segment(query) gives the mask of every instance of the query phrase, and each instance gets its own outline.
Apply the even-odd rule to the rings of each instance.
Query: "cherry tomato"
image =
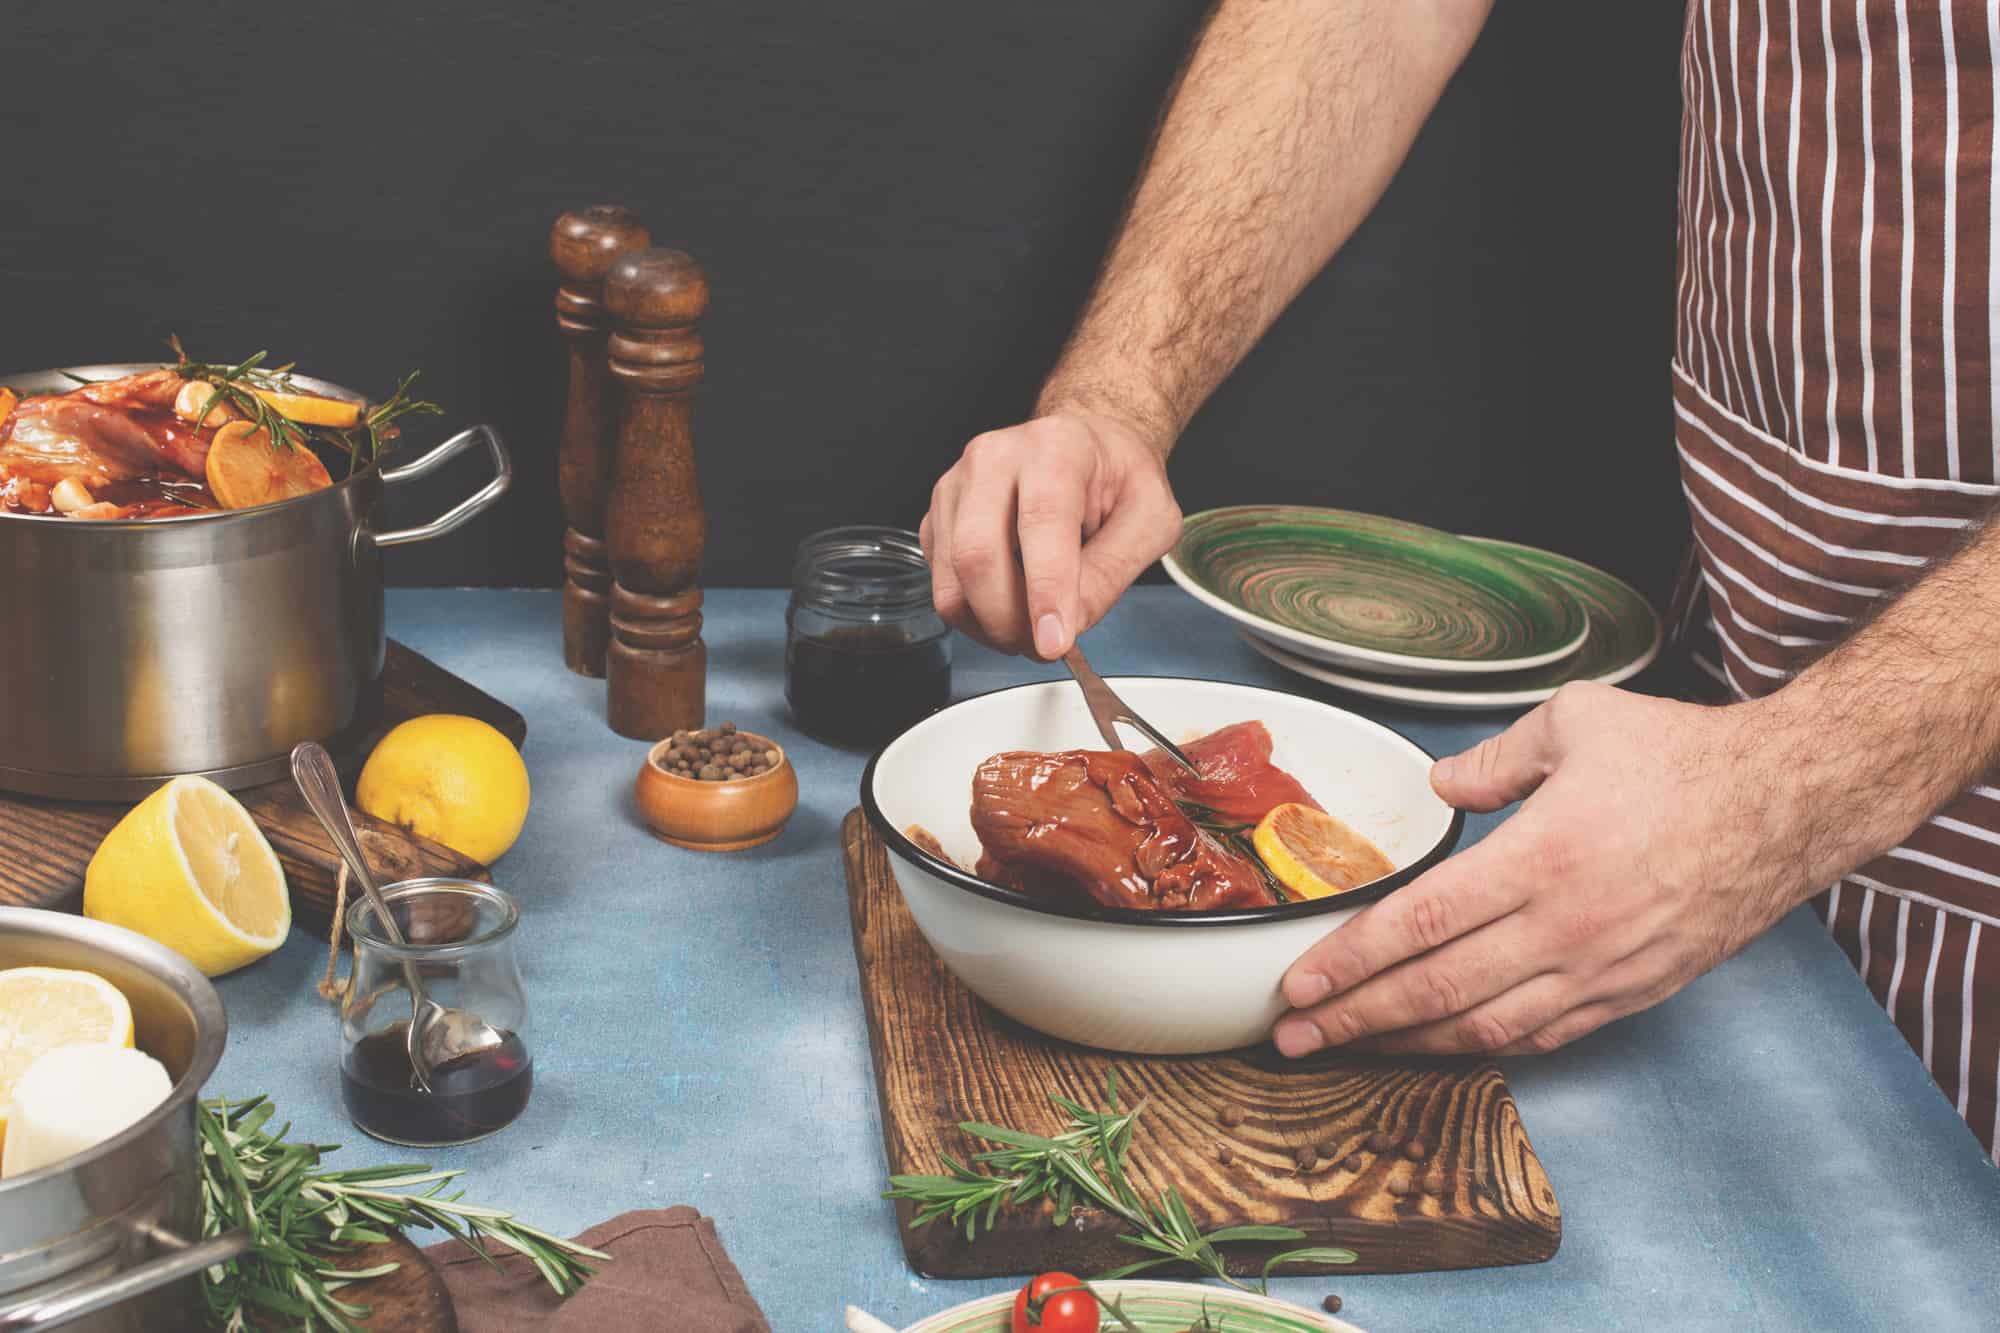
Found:
[[[1011,1333],[1100,1333],[1100,1315],[1098,1303],[1076,1276],[1062,1272],[1048,1272],[1035,1278],[1017,1294],[1012,1310]],[[1035,1304],[1037,1310],[1031,1314],[1030,1303]],[[1049,1297],[1051,1291],[1061,1293]]]

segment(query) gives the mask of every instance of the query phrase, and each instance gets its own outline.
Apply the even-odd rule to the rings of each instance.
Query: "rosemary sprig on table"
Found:
[[[525,1254],[559,1295],[572,1293],[593,1271],[582,1261],[610,1256],[520,1223],[507,1212],[462,1202],[462,1193],[443,1193],[459,1173],[403,1164],[327,1172],[314,1169],[334,1146],[287,1141],[288,1125],[271,1129],[275,1107],[262,1096],[243,1101],[208,1100],[200,1106],[205,1237],[247,1227],[254,1247],[241,1258],[206,1271],[203,1282],[211,1326],[234,1333],[251,1329],[253,1313],[284,1318],[287,1327],[336,1333],[360,1333],[368,1307],[342,1298],[348,1286],[395,1271],[395,1263],[359,1270],[337,1269],[335,1260],[362,1245],[387,1241],[398,1230],[436,1228],[464,1242],[497,1268],[493,1245]]]
[[[349,428],[315,427],[292,421],[251,389],[277,393],[313,393],[293,380],[294,363],[267,367],[268,352],[260,351],[233,366],[195,362],[189,357],[176,336],[168,342],[178,361],[174,370],[184,378],[201,380],[215,387],[217,404],[226,406],[264,431],[275,447],[307,447],[316,440],[348,454],[350,473],[385,456],[400,432],[397,422],[408,415],[438,415],[443,410],[435,404],[414,398],[410,392],[419,372],[406,374],[387,401],[367,407],[359,425]]]
[[[1182,811],[1201,830],[1208,833],[1255,868],[1276,902],[1282,904],[1293,900],[1293,895],[1270,871],[1255,848],[1252,836],[1256,827],[1255,823],[1230,820],[1211,808],[1193,801],[1176,800]]]
[[[1125,1157],[1145,1102],[1121,1110],[1114,1071],[1106,1080],[1106,1111],[1095,1111],[1058,1094],[1050,1101],[1067,1116],[1066,1127],[1052,1138],[976,1122],[962,1122],[959,1127],[970,1136],[1002,1146],[972,1154],[969,1162],[942,1154],[948,1174],[893,1174],[884,1198],[912,1200],[917,1206],[913,1223],[920,1227],[943,1219],[962,1228],[970,1241],[981,1227],[990,1229],[1002,1207],[1029,1206],[1050,1198],[1055,1210],[1053,1226],[1065,1225],[1079,1202],[1105,1209],[1134,1228],[1120,1239],[1153,1255],[1098,1276],[1097,1281],[1116,1279],[1170,1263],[1192,1264],[1201,1274],[1250,1290],[1231,1276],[1217,1245],[1237,1241],[1287,1242],[1307,1239],[1304,1232],[1288,1227],[1245,1225],[1201,1233],[1179,1192],[1169,1186],[1157,1200],[1141,1196],[1125,1170]],[[1275,1267],[1288,1262],[1354,1263],[1356,1256],[1350,1249],[1306,1247],[1277,1253],[1264,1265],[1261,1290]]]

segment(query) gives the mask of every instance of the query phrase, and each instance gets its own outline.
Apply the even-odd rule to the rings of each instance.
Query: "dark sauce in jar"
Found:
[[[796,555],[788,616],[786,694],[794,719],[803,731],[840,745],[880,744],[949,700],[952,652],[949,632],[931,603],[929,571],[916,534],[894,528],[854,526],[820,532],[802,542]]]
[[[515,1033],[503,1032],[499,1045],[454,1058],[433,1069],[430,1093],[417,1085],[406,1045],[407,1021],[367,1035],[348,1049],[341,1066],[344,1105],[355,1124],[375,1137],[410,1146],[433,1146],[463,1143],[495,1133],[513,1121],[527,1106],[533,1086],[533,1065],[525,1045]]]
[[[799,725],[816,736],[843,743],[865,743],[883,740],[946,703],[950,694],[951,656],[948,643],[941,637],[920,640],[899,626],[863,625],[832,629],[822,636],[794,636],[787,648],[787,700]]]

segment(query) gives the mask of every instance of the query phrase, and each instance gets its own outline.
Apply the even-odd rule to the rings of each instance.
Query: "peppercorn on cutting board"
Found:
[[[66,802],[0,792],[0,905],[78,910],[81,902],[84,871],[102,838],[134,804]],[[427,713],[457,713],[485,720],[518,747],[526,736],[526,722],[517,711],[392,639],[388,644],[376,718],[351,744],[335,747],[335,756],[351,799],[354,778],[377,740],[397,723]],[[341,858],[289,779],[234,793],[267,836],[285,868],[297,924],[323,936],[330,922]],[[382,883],[428,875],[486,879],[485,868],[448,848],[356,810],[356,828]]]
[[[1302,1242],[1227,1245],[1231,1272],[1257,1274],[1271,1253],[1304,1245],[1336,1245],[1355,1250],[1357,1263],[1285,1270],[1352,1273],[1423,1271],[1538,1262],[1553,1256],[1561,1238],[1561,1212],[1498,1067],[1489,1061],[1284,1060],[1268,1047],[1200,1058],[1116,1055],[1074,1046],[1027,1030],[984,1005],[946,971],[925,942],[896,889],[882,843],[857,809],[843,823],[843,839],[854,944],[877,1076],[889,1173],[935,1173],[945,1152],[959,1158],[982,1148],[955,1127],[966,1120],[1053,1134],[1062,1123],[1049,1094],[1102,1106],[1106,1075],[1115,1070],[1122,1103],[1147,1100],[1127,1162],[1141,1191],[1179,1190],[1202,1231],[1249,1224],[1292,1226],[1308,1235]],[[938,1278],[999,1276],[1059,1268],[1088,1275],[1145,1257],[1116,1238],[1129,1227],[1106,1213],[1081,1211],[1059,1230],[1049,1209],[1003,1211],[994,1228],[972,1241],[943,1223],[912,1229],[913,1205],[896,1204],[906,1255],[917,1272]]]

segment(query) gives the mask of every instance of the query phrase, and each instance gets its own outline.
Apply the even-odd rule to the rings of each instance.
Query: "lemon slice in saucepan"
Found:
[[[1253,846],[1268,870],[1291,892],[1303,898],[1319,898],[1351,890],[1393,872],[1394,867],[1370,841],[1333,816],[1305,804],[1289,803],[1277,806],[1267,814],[1252,834]]]
[[[107,835],[90,862],[85,875],[84,910],[87,916],[129,928],[179,952],[208,976],[217,976],[261,958],[282,945],[292,920],[284,872],[269,843],[242,805],[215,783],[195,776],[173,779],[139,804]]]
[[[274,444],[268,432],[246,421],[233,421],[221,427],[214,435],[205,463],[205,481],[223,508],[241,509],[293,498],[332,486],[332,480],[323,463],[303,444]]]
[[[287,419],[301,424],[348,430],[361,424],[363,405],[351,401],[314,394],[278,391],[250,386],[249,391]]]
[[[130,1047],[134,1044],[132,1013],[127,999],[114,985],[91,972],[43,967],[21,967],[0,970],[0,1137],[4,1137],[7,1114],[11,1112],[15,1083],[36,1060],[50,1051],[71,1045],[90,1044]]]

